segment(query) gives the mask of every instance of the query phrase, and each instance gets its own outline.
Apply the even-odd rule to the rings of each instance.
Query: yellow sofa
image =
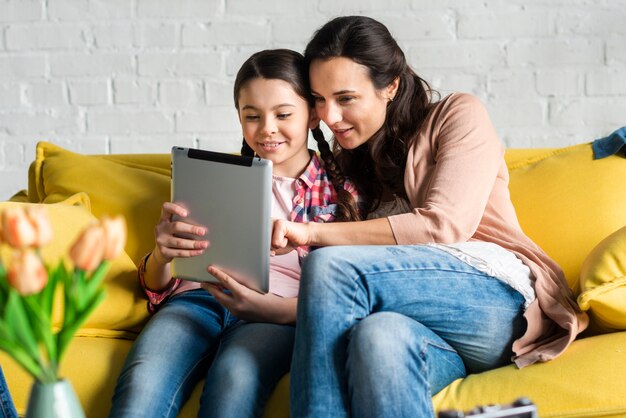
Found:
[[[509,402],[523,395],[537,404],[540,417],[609,417],[626,416],[626,262],[626,207],[622,179],[626,179],[626,159],[615,156],[593,161],[590,143],[559,149],[509,149],[506,156],[511,175],[510,190],[522,228],[561,265],[581,307],[589,312],[592,322],[590,331],[578,338],[564,354],[555,360],[518,370],[512,365],[455,381],[433,397],[435,408],[468,410],[477,405]],[[147,319],[145,299],[139,290],[136,279],[136,265],[141,256],[153,247],[153,227],[158,219],[161,203],[169,198],[169,154],[114,155],[79,155],[48,143],[40,143],[29,173],[28,190],[17,193],[9,202],[1,202],[0,206],[47,203],[54,225],[55,241],[44,255],[56,258],[63,253],[79,228],[95,216],[120,213],[126,216],[129,227],[129,238],[124,256],[114,262],[107,280],[108,298],[77,333],[61,366],[61,374],[69,378],[89,418],[103,417],[107,415],[116,378],[134,338]],[[32,380],[4,353],[0,353],[0,361],[19,412],[24,413]],[[276,387],[264,417],[288,417],[288,375]],[[193,418],[198,403],[200,384],[179,416]]]

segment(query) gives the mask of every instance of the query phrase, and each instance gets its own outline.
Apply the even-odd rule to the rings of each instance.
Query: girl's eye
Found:
[[[341,96],[338,98],[338,102],[342,104],[347,104],[353,101],[354,99],[354,97],[352,96]]]
[[[246,121],[255,121],[259,119],[259,116],[255,115],[246,115],[245,118]]]
[[[282,114],[278,114],[277,117],[279,120],[283,120],[289,118],[287,117],[291,116],[291,113],[280,113]]]
[[[315,103],[322,103],[324,102],[324,98],[323,98],[319,96],[314,96],[313,98]]]

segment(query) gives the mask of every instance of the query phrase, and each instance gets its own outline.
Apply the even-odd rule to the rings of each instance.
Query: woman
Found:
[[[434,415],[431,396],[457,378],[505,365],[513,359],[519,367],[557,357],[586,326],[588,318],[580,312],[558,266],[522,232],[509,196],[507,168],[503,158],[504,150],[483,106],[472,96],[455,93],[435,103],[428,85],[410,69],[400,48],[384,25],[366,16],[339,17],[325,24],[314,36],[305,51],[317,114],[334,133],[337,159],[345,174],[353,179],[366,203],[364,221],[323,225],[275,221],[272,246],[277,250],[299,245],[325,246],[311,254],[303,265],[291,383],[292,417],[425,417]]]

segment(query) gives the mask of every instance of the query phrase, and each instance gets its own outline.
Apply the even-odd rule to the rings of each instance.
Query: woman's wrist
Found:
[[[307,232],[308,242],[306,245],[311,246],[318,246],[322,245],[319,239],[321,234],[319,230],[320,226],[324,225],[324,223],[318,222],[309,222],[305,224],[307,228]]]

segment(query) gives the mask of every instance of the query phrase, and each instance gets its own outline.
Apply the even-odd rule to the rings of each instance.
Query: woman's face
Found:
[[[315,99],[315,108],[318,116],[331,129],[342,148],[347,149],[353,149],[365,143],[382,127],[386,117],[386,110],[389,100],[393,98],[397,89],[397,83],[382,89],[376,89],[369,76],[367,68],[348,58],[342,57],[337,57],[325,60],[317,59],[312,61],[309,74],[312,92]]]
[[[256,78],[244,84],[239,93],[238,99],[239,117],[244,138],[247,143],[258,156],[273,161],[273,173],[280,176],[295,178],[299,176],[310,160],[307,146],[308,142],[308,130],[318,124],[318,119],[313,116],[307,102],[295,92],[289,83],[278,79],[270,79]]]

